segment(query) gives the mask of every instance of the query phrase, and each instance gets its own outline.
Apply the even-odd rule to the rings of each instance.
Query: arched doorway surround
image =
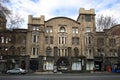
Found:
[[[68,59],[64,57],[60,57],[57,61],[57,63],[56,61],[58,71],[64,71],[68,70],[68,68],[70,64],[69,65],[69,60]]]

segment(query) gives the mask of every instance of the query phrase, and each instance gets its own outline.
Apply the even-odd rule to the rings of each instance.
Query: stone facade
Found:
[[[77,19],[76,21],[67,17],[55,17],[45,21],[45,17],[43,15],[39,17],[34,17],[31,15],[28,16],[28,29],[15,29],[11,31],[7,30],[4,30],[3,27],[0,27],[0,49],[1,61],[6,61],[3,63],[7,63],[11,64],[11,66],[3,65],[6,66],[6,69],[16,67],[20,67],[35,71],[53,71],[57,69],[59,71],[67,72],[72,71],[76,71],[81,72],[79,71],[93,70],[94,65],[99,67],[98,71],[99,70],[100,70],[104,67],[105,69],[107,65],[111,65],[111,66],[117,62],[118,62],[120,50],[120,32],[119,34],[120,25],[117,25],[110,28],[111,29],[104,30],[104,32],[96,32],[95,21],[95,13],[94,9],[86,10],[84,8],[80,8],[79,14]],[[108,62],[107,64],[105,63]]]

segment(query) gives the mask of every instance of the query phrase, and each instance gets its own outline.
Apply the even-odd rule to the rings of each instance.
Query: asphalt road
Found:
[[[0,80],[120,80],[120,74],[49,74],[45,75],[47,74],[41,74],[43,75],[39,74],[35,74],[31,75],[33,74],[29,74],[27,75],[2,75],[0,76]]]

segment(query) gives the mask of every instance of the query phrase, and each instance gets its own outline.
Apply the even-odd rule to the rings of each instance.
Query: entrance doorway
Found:
[[[38,66],[39,62],[36,60],[30,60],[30,69],[34,71],[38,70]]]
[[[57,61],[56,65],[57,63],[57,67],[58,71],[64,71],[68,70],[69,64],[69,63],[68,59],[64,57],[60,57]]]
[[[95,67],[96,71],[101,71],[102,65],[102,61],[95,61]]]
[[[21,68],[24,69],[26,68],[26,63],[23,59],[21,62]]]

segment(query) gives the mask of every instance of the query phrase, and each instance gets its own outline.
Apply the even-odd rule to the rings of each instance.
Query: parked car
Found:
[[[10,74],[26,74],[27,72],[28,71],[21,68],[14,68],[16,69],[7,70],[7,73]]]
[[[64,66],[60,66],[59,65],[58,70],[62,71],[63,69],[63,71],[68,69],[68,68]]]

